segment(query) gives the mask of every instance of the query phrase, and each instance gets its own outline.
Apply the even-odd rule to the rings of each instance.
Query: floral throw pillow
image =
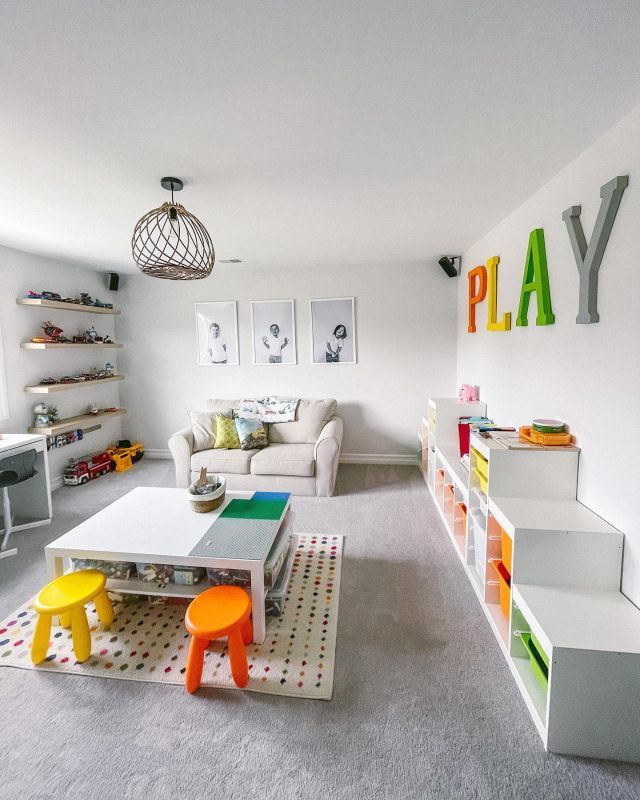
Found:
[[[216,421],[216,439],[214,449],[240,449],[240,441],[236,429],[235,420],[224,416],[218,415]]]
[[[247,450],[266,447],[269,444],[266,431],[262,422],[258,420],[252,420],[241,418],[237,418],[235,422],[236,427],[241,449]]]

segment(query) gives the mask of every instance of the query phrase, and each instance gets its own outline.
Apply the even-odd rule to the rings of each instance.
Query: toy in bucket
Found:
[[[192,510],[201,513],[209,512],[221,506],[225,498],[226,486],[226,482],[223,476],[215,475],[207,476],[206,468],[202,466],[199,478],[189,487],[188,492],[190,503]]]

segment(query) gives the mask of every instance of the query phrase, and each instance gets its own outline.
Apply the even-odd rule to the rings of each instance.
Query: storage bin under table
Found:
[[[206,578],[192,584],[175,582],[176,570],[184,576],[202,574],[202,569],[248,570],[251,576],[251,588],[254,642],[261,643],[265,636],[265,563],[282,526],[291,526],[290,502],[287,495],[279,495],[279,503],[284,507],[273,525],[260,525],[261,520],[247,520],[256,523],[251,535],[238,544],[232,538],[215,540],[207,555],[190,555],[220,516],[233,500],[251,500],[255,492],[227,492],[224,504],[213,512],[202,514],[191,511],[183,489],[173,489],[138,487],[45,547],[48,575],[50,580],[64,573],[66,559],[89,559],[112,562],[131,562],[145,567],[163,565],[172,575],[164,585],[142,580],[136,575],[133,579],[121,580],[107,578],[107,589],[123,594],[127,593],[192,598],[211,586]]]

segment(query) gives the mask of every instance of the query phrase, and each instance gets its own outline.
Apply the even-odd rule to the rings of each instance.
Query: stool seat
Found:
[[[90,657],[91,643],[90,631],[84,607],[87,602],[93,601],[100,621],[107,628],[112,622],[114,617],[112,605],[106,590],[106,576],[97,570],[83,570],[59,576],[44,587],[34,601],[34,608],[38,615],[31,647],[31,661],[36,665],[45,660],[49,644],[52,620],[52,615],[57,615],[62,626],[71,627],[73,648],[78,662],[86,661]]]
[[[106,583],[106,578],[104,574],[96,570],[83,570],[81,571],[68,573],[57,578],[42,589],[34,602],[34,608],[38,613],[55,614],[60,614],[70,610],[77,605],[84,605],[103,591]]]
[[[185,676],[185,685],[188,692],[193,693],[200,687],[205,650],[212,640],[227,636],[228,640],[228,651],[232,677],[240,689],[248,684],[248,665],[244,645],[252,641],[253,633],[250,619],[251,609],[251,599],[247,591],[237,586],[222,585],[207,589],[197,596],[190,604],[185,615],[185,626],[192,636],[187,661]]]
[[[226,636],[230,629],[246,621],[251,611],[251,601],[247,592],[239,587],[223,585],[205,590],[190,603],[185,616],[185,624],[189,632],[194,635],[211,640]]]

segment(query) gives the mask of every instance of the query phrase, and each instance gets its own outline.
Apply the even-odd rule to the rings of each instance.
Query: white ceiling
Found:
[[[0,60],[1,244],[106,269],[136,271],[130,257],[130,235],[138,217],[167,198],[158,181],[164,174],[182,177],[187,185],[178,199],[209,227],[219,259],[241,257],[248,265],[302,267],[425,260],[464,250],[640,101],[640,4],[635,0],[544,0],[534,3],[433,1],[201,2],[142,0],[135,2],[4,0]]]

